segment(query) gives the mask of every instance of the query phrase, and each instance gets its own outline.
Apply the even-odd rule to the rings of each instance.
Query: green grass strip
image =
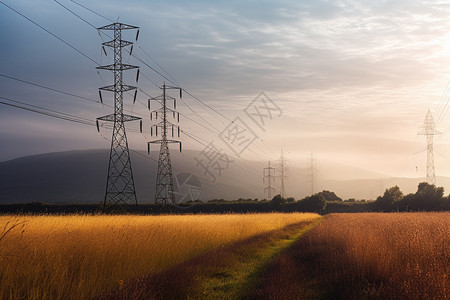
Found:
[[[290,230],[273,238],[267,243],[260,245],[256,248],[251,246],[238,247],[233,253],[229,254],[226,260],[226,265],[221,266],[213,272],[207,272],[199,277],[197,282],[201,282],[201,292],[192,298],[211,299],[240,299],[245,298],[249,291],[258,284],[263,267],[283,251],[292,245],[306,232],[310,230],[318,224],[324,218],[319,218],[302,226],[294,231]]]

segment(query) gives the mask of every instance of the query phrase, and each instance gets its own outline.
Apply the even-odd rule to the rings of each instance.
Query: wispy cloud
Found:
[[[282,143],[277,137],[282,136],[287,140],[298,139],[299,128],[308,128],[309,134],[321,137],[327,133],[323,143],[316,143],[326,148],[326,140],[333,136],[340,136],[333,142],[351,145],[362,136],[377,143],[387,140],[415,140],[413,134],[421,123],[428,107],[434,108],[447,84],[450,64],[450,4],[438,0],[420,1],[356,1],[352,0],[330,1],[305,0],[261,1],[138,1],[124,2],[116,0],[83,3],[112,19],[141,26],[139,44],[184,87],[232,119],[262,90],[275,99],[284,112],[284,125],[275,126],[284,133],[264,137]],[[111,76],[104,72],[98,75],[92,63],[4,7],[0,7],[0,27],[9,29],[0,31],[0,37],[4,43],[0,50],[2,72],[95,98],[98,87],[112,81]],[[94,30],[53,2],[39,1],[25,1],[18,3],[11,1],[11,5],[15,6],[101,63],[111,58],[101,54],[101,39]],[[94,117],[108,113],[108,108],[72,102],[61,106],[57,96],[28,88],[0,79],[0,88],[5,95],[34,100],[39,103]],[[152,95],[160,93],[153,85],[168,81],[142,65],[142,70],[154,83],[141,79],[140,87]],[[225,120],[187,96],[184,100],[205,118],[220,127]],[[99,26],[109,22],[70,3],[63,1],[86,19]],[[186,127],[196,131],[207,140],[217,138],[213,134],[184,119]],[[138,103],[134,107],[127,98],[126,107],[138,113],[147,114],[146,108]],[[165,74],[156,64],[136,47],[135,52],[156,69]],[[356,156],[363,160],[368,151],[367,147],[355,147]],[[0,126],[11,120],[0,111]],[[78,142],[89,148],[93,140],[84,141],[81,136]],[[306,140],[297,142],[305,152],[309,145]],[[197,119],[186,107],[180,106],[180,110]],[[7,111],[19,118],[26,118],[24,114]],[[126,57],[128,62],[138,64],[134,59]],[[401,152],[402,147],[393,147],[393,151]],[[78,138],[76,130],[67,130]],[[450,126],[450,122],[443,121],[442,126]],[[330,150],[314,147],[318,152]],[[145,102],[145,96],[141,94],[140,102]],[[132,83],[132,75],[125,78]],[[292,121],[297,124],[293,130]],[[61,138],[69,132],[61,133]]]

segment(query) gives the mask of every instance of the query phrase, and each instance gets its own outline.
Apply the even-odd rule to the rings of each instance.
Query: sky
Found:
[[[445,1],[351,1],[288,0],[280,1],[132,1],[2,0],[0,4],[0,74],[59,90],[79,97],[58,93],[0,75],[0,102],[18,105],[17,101],[91,120],[112,113],[113,97],[108,92],[103,93],[104,106],[98,102],[98,88],[112,83],[112,75],[108,71],[96,70],[96,65],[111,64],[112,52],[105,56],[100,44],[111,38],[88,25],[100,27],[116,21],[140,27],[140,34],[132,52],[146,64],[125,53],[123,62],[141,66],[137,101],[133,104],[132,95],[125,94],[124,107],[127,112],[143,118],[144,132],[138,134],[139,122],[126,124],[130,149],[147,151],[147,142],[152,140],[146,99],[160,95],[162,83],[180,86],[187,91],[177,102],[184,149],[202,150],[211,143],[221,152],[247,159],[277,160],[282,147],[290,164],[306,164],[312,152],[321,165],[331,161],[395,177],[424,177],[426,170],[426,138],[419,135],[428,109],[434,114],[440,135],[435,137],[434,149],[437,176],[450,176],[450,119],[447,90],[450,78],[450,4]],[[108,148],[112,130],[102,127],[99,134],[95,127],[53,118],[0,103],[0,161],[36,154],[77,149]],[[231,145],[223,138],[240,121],[251,142],[245,147]],[[252,113],[261,99],[270,107],[260,119]],[[124,71],[124,83],[135,85],[136,71]],[[10,9],[5,3],[58,37],[53,36]],[[123,31],[123,38],[134,42],[136,31]],[[86,21],[82,20],[66,9],[71,10]]]

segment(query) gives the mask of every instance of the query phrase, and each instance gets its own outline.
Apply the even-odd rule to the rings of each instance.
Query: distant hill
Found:
[[[25,157],[0,163],[0,203],[44,202],[51,203],[98,203],[102,201],[104,196],[109,155],[109,150],[84,150],[42,154]],[[193,156],[196,152],[185,151],[182,155],[174,152],[171,156],[173,167],[173,172],[175,177],[181,173],[189,173],[193,165],[199,176],[202,190],[201,199],[210,199],[214,198],[233,199],[241,197],[250,197],[255,189],[251,184],[232,184],[231,175],[221,177],[214,183],[208,178],[203,176],[199,169],[195,167]],[[131,152],[131,157],[137,195],[139,203],[151,203],[154,198],[154,191],[156,182],[157,154],[148,155],[144,152],[140,153]],[[180,192],[189,192],[181,190]]]
[[[103,201],[105,190],[109,150],[84,150],[42,154],[25,157],[0,163],[0,203],[46,202],[51,203],[98,203]],[[185,182],[201,188],[200,200],[221,199],[229,200],[241,198],[263,198],[262,169],[266,166],[267,162],[232,159],[228,166],[224,159],[217,164],[209,165],[208,169],[201,167],[208,165],[206,156],[201,156],[199,151],[186,150],[181,153],[175,151],[171,152],[175,185],[180,184],[178,191],[179,200],[185,195],[184,201],[191,199],[189,185],[182,185]],[[319,176],[315,185],[315,192],[325,189],[333,191],[342,198],[373,199],[382,194],[385,188],[398,184],[403,192],[415,192],[419,182],[424,181],[418,178],[405,179],[399,178],[375,177],[384,175],[331,162],[321,162]],[[132,165],[138,199],[140,203],[153,203],[156,180],[157,151],[150,156],[143,152],[131,152]],[[300,199],[309,194],[311,189],[306,168],[297,167],[291,163],[288,172],[289,178],[285,184],[288,195]],[[450,185],[450,178],[437,178],[438,184],[445,187]],[[194,190],[193,199],[199,194],[199,190]],[[278,189],[279,183],[278,178],[273,185]]]

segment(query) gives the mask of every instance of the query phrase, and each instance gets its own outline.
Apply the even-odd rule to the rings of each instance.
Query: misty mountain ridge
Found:
[[[104,198],[109,154],[109,150],[102,149],[98,150],[83,150],[49,153],[24,157],[0,163],[0,203],[44,202],[49,203],[101,203]],[[267,162],[252,161],[234,158],[230,158],[233,162],[220,161],[220,165],[210,165],[207,169],[208,161],[199,151],[187,150],[180,153],[171,150],[171,156],[174,180],[178,202],[199,199],[205,201],[216,199],[235,200],[239,198],[265,198],[263,191],[267,183],[262,182],[263,168],[267,166]],[[320,168],[315,176],[313,186],[311,182],[311,170],[307,166],[299,167],[289,163],[288,177],[285,181],[287,195],[299,199],[311,194],[313,187],[315,192],[326,189],[334,192],[342,198],[373,199],[382,194],[386,188],[398,185],[404,193],[415,192],[418,184],[424,178],[390,178],[382,174],[327,161],[321,161]],[[131,151],[131,158],[138,203],[153,203],[154,197],[158,152],[147,153]],[[438,186],[450,187],[450,177],[437,177]],[[275,194],[279,193],[280,180],[276,178],[272,186],[276,188]],[[277,162],[273,161],[272,166],[278,168]],[[194,185],[195,189],[187,188]]]

